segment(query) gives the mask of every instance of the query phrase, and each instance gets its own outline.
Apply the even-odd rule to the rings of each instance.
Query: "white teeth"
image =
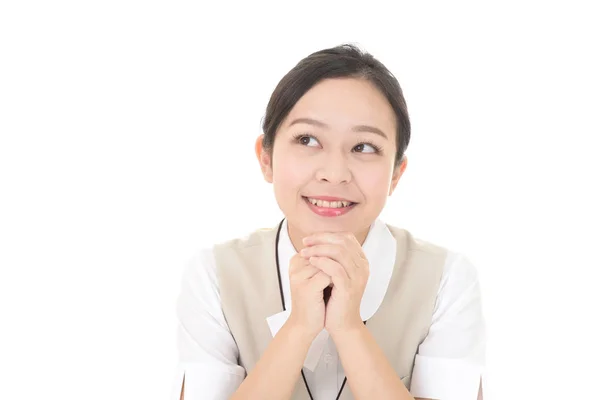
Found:
[[[310,198],[308,198],[309,202],[310,202],[318,207],[333,208],[340,208],[349,206],[352,202],[344,201],[331,201],[333,202],[326,201]]]

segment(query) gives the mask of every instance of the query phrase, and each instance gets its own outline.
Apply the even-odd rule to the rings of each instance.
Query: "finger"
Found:
[[[356,269],[361,261],[359,256],[355,253],[341,245],[325,244],[317,244],[303,249],[302,248],[301,253],[303,257],[308,258],[315,256],[324,257],[328,257],[342,265],[351,280],[356,273]]]
[[[314,266],[307,263],[307,264],[297,269],[292,273],[290,273],[290,281],[297,281],[306,280],[311,278],[315,275],[321,271]]]
[[[361,247],[360,243],[358,241],[355,236],[352,232],[318,232],[303,238],[303,244],[307,246],[319,243],[341,244],[345,243],[355,245]]]
[[[303,239],[303,244],[306,246],[310,246],[318,243],[341,244],[345,241],[345,233],[335,232],[318,232],[320,233],[315,233],[304,238]]]
[[[314,285],[316,290],[322,291],[323,290],[327,287],[331,285],[332,281],[332,278],[324,272],[319,270],[317,274],[315,274],[311,279],[310,277],[310,282]]]
[[[300,256],[300,254],[295,254],[291,259],[289,269],[289,277],[295,276],[299,276],[307,279],[319,271],[314,269],[316,268],[310,264],[307,259]]]
[[[307,247],[312,247],[319,244],[327,244],[338,245],[346,248],[347,253],[353,257],[354,263],[354,267],[357,268],[361,267],[367,259],[363,251],[362,246],[358,241],[353,233],[349,232],[319,232],[302,239]]]
[[[349,279],[345,269],[342,265],[328,257],[324,257],[314,256],[309,259],[310,263],[331,277],[333,284],[336,285],[344,286]]]
[[[305,258],[303,257],[298,253],[297,253],[290,259],[289,268],[290,274],[295,272],[301,269],[309,264]]]

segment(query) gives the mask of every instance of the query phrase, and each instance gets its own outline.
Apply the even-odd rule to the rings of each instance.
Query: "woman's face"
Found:
[[[266,180],[273,183],[277,203],[288,220],[289,232],[297,249],[302,237],[321,231],[337,232],[344,231],[353,232],[362,244],[370,225],[379,215],[397,183],[406,166],[406,160],[394,170],[394,160],[396,149],[396,123],[394,111],[384,96],[368,81],[350,78],[324,79],[308,91],[296,104],[281,125],[276,135],[271,159],[257,141],[257,152]]]

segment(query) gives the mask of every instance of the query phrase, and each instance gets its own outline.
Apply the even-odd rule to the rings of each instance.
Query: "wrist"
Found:
[[[328,331],[334,341],[341,340],[358,335],[360,335],[362,331],[366,329],[364,322],[362,321],[360,317],[358,317],[349,323],[334,329]]]
[[[311,330],[307,329],[305,325],[297,322],[291,315],[284,324],[281,329],[288,336],[296,343],[309,347],[316,336],[317,336],[318,332],[312,332]]]

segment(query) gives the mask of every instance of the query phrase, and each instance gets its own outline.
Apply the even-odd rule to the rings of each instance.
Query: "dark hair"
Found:
[[[280,125],[300,98],[315,85],[322,80],[330,78],[359,78],[367,80],[373,84],[385,95],[396,115],[396,126],[397,124],[395,166],[399,165],[410,140],[410,132],[411,128],[406,104],[402,90],[396,78],[383,64],[370,54],[360,50],[356,45],[344,44],[335,47],[314,52],[302,60],[283,77],[271,95],[263,122],[263,148],[268,151],[272,151],[276,133]]]

